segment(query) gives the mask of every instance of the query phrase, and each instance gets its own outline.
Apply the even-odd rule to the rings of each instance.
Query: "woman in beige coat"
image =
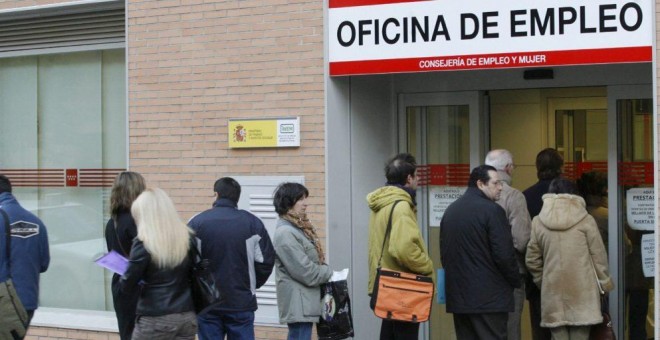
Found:
[[[587,213],[584,199],[577,195],[577,190],[572,182],[559,177],[550,184],[549,193],[543,196],[543,206],[539,215],[533,219],[531,236],[526,255],[526,264],[537,286],[541,288],[541,326],[551,328],[552,339],[588,339],[591,326],[602,321],[600,294],[597,278],[604,291],[610,291],[614,287],[608,272],[607,253],[594,218]]]

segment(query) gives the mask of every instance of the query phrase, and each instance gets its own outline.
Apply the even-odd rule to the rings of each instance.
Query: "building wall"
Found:
[[[321,227],[324,220],[324,135],[323,68],[323,2],[306,0],[228,1],[178,0],[130,0],[127,9],[128,32],[127,43],[130,169],[144,173],[150,185],[161,187],[171,194],[184,218],[211,206],[213,181],[222,175],[303,175],[311,194],[312,220]],[[292,149],[229,150],[227,121],[231,118],[301,116],[301,147]]]
[[[127,41],[129,136],[129,168],[145,175],[148,185],[161,187],[171,195],[184,219],[210,207],[213,200],[213,183],[218,177],[230,175],[303,175],[310,194],[309,216],[320,231],[321,237],[325,238],[325,189],[323,59],[323,2],[307,0],[225,1],[177,0],[128,1],[127,10],[128,33]],[[228,118],[290,117],[299,115],[301,124],[301,147],[292,149],[228,150]],[[282,339],[286,337],[286,328],[257,327],[257,338],[262,339]]]
[[[312,220],[325,236],[324,80],[323,49],[323,2],[307,0],[221,1],[187,0],[131,1],[127,1],[128,39],[128,102],[131,169],[143,173],[151,186],[160,186],[172,195],[184,219],[209,206],[212,199],[212,183],[217,177],[225,175],[304,175],[311,194],[310,210]],[[232,118],[275,117],[300,115],[302,128],[301,147],[296,149],[250,150],[228,150],[227,119]],[[35,327],[30,330],[28,339],[116,339],[115,334]],[[70,2],[65,0],[0,1],[0,10],[49,4]],[[285,337],[285,328],[259,328],[257,334],[260,339],[280,339]]]

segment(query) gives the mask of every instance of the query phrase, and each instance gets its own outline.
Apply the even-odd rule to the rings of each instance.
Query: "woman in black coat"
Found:
[[[131,206],[134,201],[145,189],[145,180],[139,173],[127,171],[119,174],[116,178],[111,192],[110,205],[111,219],[106,223],[105,236],[108,251],[115,251],[128,259],[133,240],[137,235],[137,228],[130,211]],[[114,274],[112,278],[111,287],[114,307],[118,323],[119,333],[121,340],[130,340],[135,324],[135,314],[138,297],[137,292],[119,294],[119,283],[120,275]]]

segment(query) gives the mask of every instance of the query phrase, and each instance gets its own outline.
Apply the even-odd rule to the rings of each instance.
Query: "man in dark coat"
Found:
[[[503,187],[497,172],[492,166],[482,165],[472,170],[466,193],[448,207],[441,222],[440,246],[442,263],[446,273],[446,287],[447,311],[454,314],[454,325],[458,339],[506,339],[508,314],[514,310],[513,289],[520,287],[520,277],[510,227],[505,212],[495,201],[499,199]]]
[[[210,259],[215,279],[224,298],[221,304],[198,316],[198,336],[200,340],[219,339],[236,340],[255,340],[254,324],[255,312],[258,308],[256,290],[266,282],[272,271],[275,259],[275,251],[266,228],[258,217],[247,211],[238,209],[241,187],[237,181],[229,177],[224,177],[217,180],[214,185],[216,199],[212,208],[195,216],[189,221],[189,225],[195,232],[202,244],[202,257]]]
[[[547,193],[551,182],[562,174],[563,159],[557,150],[550,148],[546,148],[538,153],[536,159],[536,165],[538,182],[525,190],[523,194],[527,203],[527,207],[532,220],[539,214],[542,208],[543,204],[542,196]],[[529,303],[530,319],[532,330],[532,340],[551,340],[551,333],[549,329],[540,326],[541,318],[541,293],[539,289],[533,282],[530,274],[526,276],[527,298]]]

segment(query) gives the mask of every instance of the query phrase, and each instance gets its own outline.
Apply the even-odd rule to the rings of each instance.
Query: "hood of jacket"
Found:
[[[414,206],[411,196],[404,190],[395,186],[391,186],[387,186],[381,187],[372,192],[367,195],[367,201],[370,209],[374,212],[376,212],[398,200],[408,202],[412,206]]]
[[[546,194],[542,196],[543,202],[543,206],[538,216],[540,220],[548,229],[555,230],[566,230],[571,228],[580,222],[588,215],[585,202],[583,198],[579,196],[570,194]]]

